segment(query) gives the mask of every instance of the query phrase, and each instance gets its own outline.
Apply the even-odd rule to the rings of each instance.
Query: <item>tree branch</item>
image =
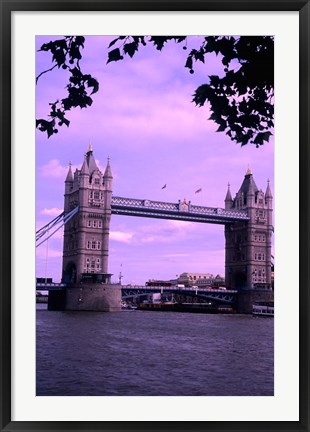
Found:
[[[53,70],[57,65],[56,63],[55,65],[51,67],[51,68],[44,71],[39,74],[36,78],[36,85],[37,83],[39,78],[44,74]]]

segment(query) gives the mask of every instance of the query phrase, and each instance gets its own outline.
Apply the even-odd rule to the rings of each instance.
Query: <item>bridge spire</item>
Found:
[[[252,172],[249,166],[249,164],[245,175],[248,176],[248,175],[252,175]]]
[[[73,176],[71,166],[71,160],[69,163],[69,167],[67,175],[65,182],[73,182]]]
[[[81,170],[81,174],[88,175],[89,175],[89,168],[87,162],[87,155],[85,155],[84,158],[83,164]]]
[[[228,183],[228,187],[227,192],[225,199],[225,209],[230,209],[232,207],[233,201],[230,189],[230,183]]]
[[[265,198],[271,198],[273,197],[271,191],[270,187],[269,183],[270,185],[270,181],[268,178],[267,183],[267,188],[265,194]]]
[[[108,157],[107,162],[106,169],[104,174],[104,178],[107,179],[107,178],[112,179],[113,179],[113,178],[110,165],[110,157]]]

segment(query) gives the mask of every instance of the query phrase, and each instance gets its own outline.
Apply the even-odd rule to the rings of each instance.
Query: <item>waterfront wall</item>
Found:
[[[256,290],[249,290],[239,291],[237,297],[237,303],[236,307],[238,313],[245,314],[251,314],[253,305],[256,302],[274,302],[274,291],[270,290],[260,290],[254,289]]]
[[[121,286],[117,284],[78,284],[66,288],[64,291],[56,292],[49,292],[49,298],[48,309],[53,310],[89,311],[112,312],[121,310]]]

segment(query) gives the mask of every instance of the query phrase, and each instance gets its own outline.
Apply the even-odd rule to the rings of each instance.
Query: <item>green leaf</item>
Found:
[[[198,50],[200,51],[196,51],[194,55],[196,61],[198,61],[198,60],[202,62],[202,63],[206,62],[204,60],[204,54],[202,50]]]
[[[109,48],[113,46],[114,44],[120,40],[122,40],[126,38],[125,36],[120,36],[118,37],[110,42],[110,43],[108,47]]]
[[[97,80],[89,75],[88,74],[88,78],[86,80],[88,87],[92,87],[93,89],[91,93],[92,94],[98,92],[99,88],[99,84]]]
[[[165,43],[170,39],[172,39],[172,37],[162,36],[152,36],[150,39],[154,44],[156,48],[156,49],[161,51]]]
[[[269,139],[272,134],[271,132],[267,131],[268,132],[264,132],[264,141],[270,142],[269,141]]]
[[[192,56],[189,55],[187,58],[186,62],[185,67],[190,69],[191,70],[193,66],[193,61]]]
[[[112,61],[116,61],[124,59],[120,52],[120,50],[121,49],[117,48],[108,53],[108,59],[107,63],[111,62]]]
[[[264,139],[265,133],[258,133],[255,138],[254,140],[254,144],[258,145],[262,145],[264,141]]]
[[[66,124],[67,127],[69,127],[70,121],[64,117],[62,118],[62,122]]]
[[[136,42],[132,42],[124,45],[124,53],[129,55],[132,58],[136,51],[138,51],[138,44]]]
[[[77,45],[79,45],[83,47],[84,47],[85,38],[82,36],[77,36],[75,40]]]
[[[225,131],[226,127],[226,122],[221,122],[220,126],[219,127],[216,132],[221,132]]]
[[[117,39],[112,40],[109,45],[108,48],[112,47],[119,39],[120,38],[115,38]]]

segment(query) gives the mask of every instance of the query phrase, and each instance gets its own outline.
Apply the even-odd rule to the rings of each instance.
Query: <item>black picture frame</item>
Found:
[[[129,0],[103,0],[93,1],[77,0],[71,1],[29,0],[21,1],[0,0],[1,38],[1,121],[0,126],[1,136],[0,155],[1,167],[0,196],[0,269],[1,285],[0,296],[1,318],[1,387],[0,391],[1,409],[1,431],[65,431],[74,430],[97,431],[131,431],[201,430],[216,431],[277,431],[281,430],[310,431],[309,412],[309,295],[308,291],[309,283],[309,173],[310,169],[309,158],[309,30],[310,12],[309,1],[295,0],[192,0],[165,1]],[[300,327],[300,350],[299,355],[300,376],[299,381],[300,395],[300,420],[295,422],[268,422],[264,421],[224,422],[106,422],[91,421],[79,422],[74,421],[36,422],[11,421],[11,243],[11,87],[11,13],[17,11],[98,11],[104,11],[238,11],[298,11],[300,28],[299,57],[300,79],[300,115],[299,120],[300,178],[300,206],[299,210],[300,236],[300,257],[299,261],[300,299],[299,305]]]

